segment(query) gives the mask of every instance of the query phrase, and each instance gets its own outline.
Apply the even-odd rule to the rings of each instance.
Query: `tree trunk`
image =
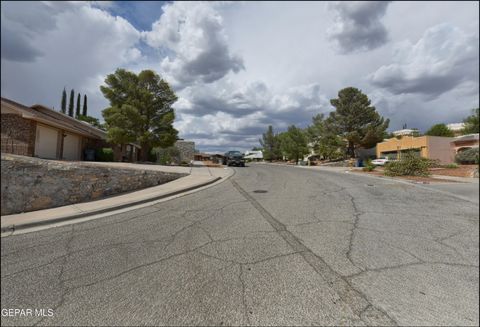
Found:
[[[352,141],[348,141],[348,154],[350,158],[355,158],[355,152],[354,143]]]
[[[147,162],[149,159],[150,147],[148,145],[144,144],[142,144],[141,147],[141,161]]]

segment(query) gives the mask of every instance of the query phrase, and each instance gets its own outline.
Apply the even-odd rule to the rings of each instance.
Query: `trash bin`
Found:
[[[93,149],[86,149],[84,152],[84,160],[87,161],[94,161],[95,159],[95,150]]]
[[[356,167],[363,167],[363,160],[361,159],[357,159],[356,163]]]

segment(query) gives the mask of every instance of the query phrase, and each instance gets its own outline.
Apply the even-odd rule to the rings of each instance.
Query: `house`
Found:
[[[197,161],[207,161],[211,160],[211,156],[209,154],[203,153],[195,153],[194,156],[194,160]]]
[[[224,159],[224,155],[220,154],[216,153],[218,154],[215,154],[211,155],[211,158],[212,162],[218,164],[222,164]]]
[[[453,141],[452,140],[451,145],[455,154],[473,148],[478,148],[479,146],[479,134],[477,133],[475,134],[471,134],[459,136],[455,137]]]
[[[395,136],[418,136],[419,134],[419,130],[415,128],[411,128],[413,129],[405,129],[394,131],[391,133]]]
[[[452,163],[454,160],[455,153],[450,143],[455,139],[452,137],[422,136],[421,137],[407,136],[402,137],[398,138],[397,137],[385,140],[377,144],[376,151],[377,158],[386,157],[393,159],[401,158],[402,153],[409,151],[414,151],[420,156],[426,158],[437,160],[444,164]]]
[[[106,142],[106,132],[91,125],[62,113],[41,105],[36,105],[29,107],[2,97],[1,102],[1,152],[47,159],[68,160],[78,160],[93,159],[85,150],[94,150],[105,147],[114,148],[119,155],[117,160],[136,161],[138,157],[140,147],[134,143],[113,146]]]

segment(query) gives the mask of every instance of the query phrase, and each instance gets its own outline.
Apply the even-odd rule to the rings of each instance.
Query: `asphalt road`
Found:
[[[1,325],[335,325],[479,325],[479,204],[413,185],[349,174],[259,164],[236,169],[236,174],[228,180],[206,190],[138,210],[86,222],[1,239]],[[5,309],[45,309],[45,316],[7,317]]]

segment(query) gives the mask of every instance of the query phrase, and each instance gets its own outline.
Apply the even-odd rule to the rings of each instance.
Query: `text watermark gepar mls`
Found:
[[[53,309],[47,308],[36,309],[32,308],[2,308],[1,311],[1,316],[4,317],[51,317],[55,314],[54,313]]]

